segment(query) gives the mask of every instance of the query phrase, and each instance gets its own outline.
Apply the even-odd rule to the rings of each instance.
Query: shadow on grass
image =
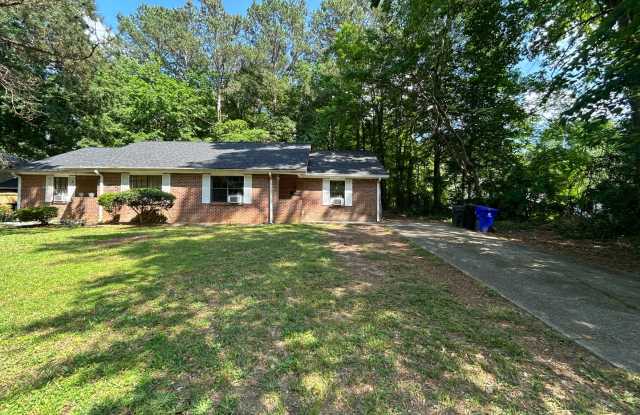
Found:
[[[30,322],[17,335],[36,343],[56,345],[68,335],[87,338],[86,346],[66,353],[63,358],[52,358],[38,367],[35,376],[25,375],[1,400],[25,402],[35,390],[54,395],[60,392],[51,386],[65,384],[70,390],[88,388],[96,391],[88,406],[75,399],[72,391],[55,398],[71,408],[81,405],[87,413],[209,413],[304,412],[345,413],[449,410],[454,413],[464,407],[525,410],[520,398],[494,392],[468,373],[467,367],[482,367],[485,374],[517,387],[522,378],[519,361],[530,356],[500,328],[481,329],[480,317],[456,302],[440,288],[414,277],[408,269],[378,280],[355,277],[344,269],[325,245],[332,232],[309,226],[275,226],[271,227],[133,228],[121,234],[107,232],[73,235],[42,247],[46,252],[73,254],[76,261],[103,261],[108,268],[111,261],[127,260],[127,266],[114,266],[113,273],[84,280],[68,310]],[[525,391],[532,408],[545,408],[540,391]],[[478,343],[484,351],[497,350],[490,359],[478,355]]]

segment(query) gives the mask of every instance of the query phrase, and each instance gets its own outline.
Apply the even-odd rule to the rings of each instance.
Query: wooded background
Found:
[[[562,220],[577,234],[601,237],[640,233],[640,2],[632,0],[384,0],[380,1],[324,0],[319,9],[310,13],[303,0],[266,0],[252,4],[244,15],[228,14],[219,0],[190,1],[178,9],[143,5],[131,16],[120,16],[118,27],[108,32],[97,30],[94,1],[0,0],[0,151],[34,159],[86,146],[117,146],[141,140],[266,141],[311,143],[315,149],[370,150],[378,156],[392,176],[384,183],[383,202],[387,210],[416,215],[445,214],[451,204],[466,200],[479,201],[502,209],[501,217],[523,220]]]

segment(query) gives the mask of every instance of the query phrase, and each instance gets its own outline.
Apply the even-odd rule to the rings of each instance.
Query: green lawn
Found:
[[[280,225],[255,227],[113,227],[0,230],[0,413],[18,414],[29,413],[421,413],[437,410],[449,413],[532,413],[570,411],[574,413],[631,413],[640,411],[640,378],[608,365],[548,330],[543,325],[424,252],[409,246],[382,228]]]

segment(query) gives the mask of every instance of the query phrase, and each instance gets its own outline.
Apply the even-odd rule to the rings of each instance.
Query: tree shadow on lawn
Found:
[[[479,327],[476,316],[435,285],[401,275],[381,277],[384,283],[354,277],[327,247],[326,239],[332,235],[323,228],[306,226],[277,226],[269,227],[173,228],[134,229],[122,235],[111,233],[79,234],[46,246],[46,252],[73,253],[77,261],[130,261],[110,274],[84,280],[69,310],[28,323],[17,335],[52,349],[60,347],[60,353],[43,361],[34,371],[28,370],[2,399],[31,410],[34,402],[46,402],[49,394],[60,406],[54,410],[76,410],[89,413],[194,413],[321,412],[325,413],[366,412],[426,412],[440,409],[454,413],[475,410],[525,411],[548,407],[538,390],[524,391],[525,398],[494,393],[487,385],[510,382],[517,386],[521,378],[519,359],[527,359],[526,352],[498,328],[468,334]],[[68,336],[85,338],[82,346],[71,350],[63,349]],[[490,359],[478,355],[475,343],[499,351]],[[469,373],[482,367],[480,378]],[[600,409],[598,401],[586,407]],[[569,395],[563,405],[572,402]]]

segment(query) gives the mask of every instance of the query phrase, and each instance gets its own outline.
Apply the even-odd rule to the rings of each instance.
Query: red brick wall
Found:
[[[376,221],[377,181],[373,179],[353,180],[353,202],[351,207],[322,206],[322,179],[298,178],[296,182],[297,192],[289,199],[279,199],[278,175],[273,176],[274,223],[290,223],[324,221]],[[176,197],[174,207],[165,213],[169,223],[217,223],[240,224],[259,224],[268,222],[268,199],[269,179],[267,175],[253,175],[253,203],[246,205],[232,205],[217,203],[201,204],[201,174],[171,174],[171,191]],[[59,217],[77,219],[83,218],[89,223],[96,222],[98,217],[98,207],[96,198],[72,198],[69,204],[56,204],[60,212]],[[23,207],[43,205],[45,196],[45,175],[23,175],[22,181],[21,203]],[[104,192],[120,191],[120,173],[103,173]],[[135,213],[124,207],[120,212],[120,222],[127,222],[133,220]],[[77,175],[76,182],[90,185],[91,180]],[[109,216],[105,211],[104,220],[110,220]]]
[[[83,219],[86,223],[93,224],[98,222],[98,206],[96,198],[84,197],[73,197],[69,203],[58,203],[50,204],[58,209],[58,214],[57,219],[71,219],[78,220]],[[31,207],[40,206],[45,204],[45,191],[46,175],[21,175],[21,207]],[[91,189],[91,183],[95,180],[95,176],[76,176],[76,184],[80,183],[87,189]],[[91,190],[95,192],[95,188]]]
[[[214,223],[237,224],[259,224],[268,222],[268,175],[253,175],[252,183],[253,191],[251,204],[233,205],[218,203],[202,204],[202,174],[171,174],[171,192],[176,198],[173,208],[164,213],[167,217],[167,223]],[[121,178],[119,173],[103,174],[104,182],[104,192],[110,192],[119,191]],[[120,210],[120,222],[128,222],[135,218],[135,213],[126,207]],[[109,216],[105,214],[105,219]]]
[[[20,207],[31,207],[43,205],[45,198],[45,175],[21,175],[21,184]]]
[[[246,224],[268,223],[268,175],[253,175],[252,181],[253,191],[251,204],[233,205],[218,203],[202,204],[202,174],[171,174],[171,193],[176,196],[174,207],[167,212],[168,222],[173,223],[223,223]]]
[[[297,181],[298,193],[289,199],[279,199],[276,190],[274,194],[274,219],[276,223],[327,221],[343,221],[374,222],[377,218],[376,206],[377,202],[377,179],[354,179],[352,187],[352,206],[335,207],[322,205],[322,179],[308,178],[299,178]]]

